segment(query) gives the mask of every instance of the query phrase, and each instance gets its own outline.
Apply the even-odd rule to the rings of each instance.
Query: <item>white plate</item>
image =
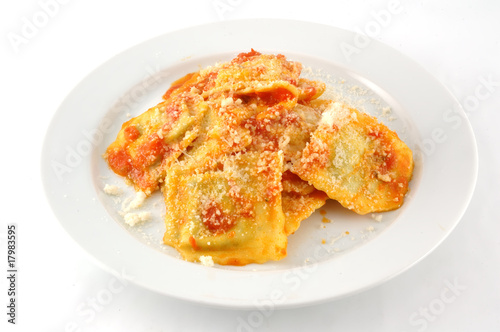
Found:
[[[42,161],[42,176],[51,206],[66,231],[91,255],[107,269],[144,287],[163,294],[200,303],[238,308],[267,307],[276,308],[304,305],[341,297],[378,285],[404,271],[427,255],[444,240],[461,218],[472,195],[477,173],[477,154],[474,136],[461,106],[443,86],[414,62],[386,45],[334,27],[302,22],[266,19],[223,22],[186,29],[154,38],[117,55],[89,74],[65,99],[53,119],[45,140]],[[153,220],[135,228],[127,226],[119,212],[127,199],[133,196],[133,191],[108,169],[101,156],[125,120],[140,113],[159,102],[162,94],[173,80],[200,67],[231,59],[235,55],[251,48],[264,52],[281,53],[304,64],[306,76],[325,79],[334,88],[329,95],[341,99],[374,115],[396,131],[414,151],[416,165],[409,195],[403,207],[396,211],[376,215],[358,216],[330,201],[324,209],[332,223],[322,223],[319,212],[311,216],[289,240],[288,257],[282,261],[242,267],[209,267],[183,261],[174,250],[161,244],[163,225],[161,218],[164,208],[160,195],[153,196],[143,208],[153,212]],[[105,183],[117,185],[125,190],[119,200],[103,193]]]

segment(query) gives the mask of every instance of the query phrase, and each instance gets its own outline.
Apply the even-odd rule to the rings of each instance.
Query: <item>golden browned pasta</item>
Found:
[[[280,183],[281,179],[282,154],[277,152],[266,152],[261,154],[249,152],[242,154],[237,154],[227,157],[221,164],[220,170],[207,171],[202,173],[192,173],[178,166],[169,170],[163,190],[166,204],[166,232],[164,236],[164,242],[176,248],[184,258],[190,261],[199,261],[201,256],[211,256],[215,264],[243,265],[251,263],[261,263],[271,260],[278,260],[285,257],[287,241],[285,230],[285,219],[282,208]]]
[[[315,210],[323,206],[328,198],[328,196],[323,192],[318,190],[314,190],[311,193],[303,195],[292,192],[282,192],[282,205],[285,218],[285,234],[288,235],[293,234],[299,227],[302,221],[309,217]]]
[[[399,139],[396,133],[392,131],[372,117],[334,101],[329,108],[323,113],[320,123],[302,154],[300,161],[294,164],[292,170],[302,178],[312,184],[318,189],[326,192],[331,199],[337,200],[344,206],[360,214],[392,210],[400,207],[408,190],[408,185],[412,175],[413,167],[412,151]]]
[[[172,100],[167,100],[150,109],[146,112],[124,123],[115,141],[108,147],[104,156],[112,170],[116,173],[123,176],[133,184],[136,189],[149,194],[159,188],[159,184],[165,176],[166,171],[197,136],[201,121],[208,107],[205,101],[200,96],[193,96],[185,93]]]

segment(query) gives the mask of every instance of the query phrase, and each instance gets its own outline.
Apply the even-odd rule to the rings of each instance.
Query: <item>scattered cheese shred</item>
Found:
[[[132,210],[137,209],[141,207],[145,201],[146,197],[147,197],[145,193],[141,191],[137,192],[133,200],[125,207],[124,212],[128,212]]]
[[[115,185],[113,185],[105,184],[103,190],[107,195],[114,196],[120,196],[123,192],[123,190],[119,187]]]
[[[148,221],[151,219],[151,212],[147,211],[143,211],[141,212],[130,212],[124,215],[124,220],[126,224],[133,227],[143,222]]]
[[[209,267],[213,267],[214,266],[214,262],[212,256],[207,256],[203,255],[199,257],[200,263],[205,266]]]

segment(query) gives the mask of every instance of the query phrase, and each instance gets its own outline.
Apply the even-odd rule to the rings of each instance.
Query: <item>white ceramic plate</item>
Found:
[[[273,20],[246,20],[225,22],[191,28],[160,36],[136,46],[114,57],[88,75],[65,99],[53,119],[45,140],[42,161],[42,174],[50,204],[64,228],[84,249],[107,269],[144,287],[163,294],[200,303],[238,308],[266,306],[274,308],[304,305],[341,297],[378,285],[404,271],[427,255],[444,240],[461,218],[472,195],[477,173],[477,153],[472,130],[460,105],[446,89],[414,62],[386,45],[334,27],[295,21]],[[207,267],[181,260],[175,250],[161,244],[163,203],[160,195],[154,195],[140,210],[152,211],[153,220],[136,227],[126,226],[120,213],[135,193],[109,170],[101,157],[108,144],[113,141],[122,123],[157,103],[172,81],[200,67],[227,60],[250,47],[262,52],[281,53],[305,65],[304,76],[326,80],[332,88],[327,94],[373,114],[397,132],[413,150],[416,164],[410,192],[403,207],[396,211],[376,215],[358,216],[330,201],[323,209],[331,223],[323,223],[319,212],[308,218],[297,232],[289,238],[288,257],[282,261],[242,267]],[[103,193],[105,184],[117,185],[125,191],[118,198]]]

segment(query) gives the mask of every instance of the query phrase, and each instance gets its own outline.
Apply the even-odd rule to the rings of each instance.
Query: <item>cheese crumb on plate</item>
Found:
[[[105,184],[103,190],[107,195],[114,196],[118,196],[122,194],[123,192],[121,188],[115,185],[113,185]]]
[[[214,262],[212,256],[200,256],[199,259],[201,264],[205,266],[212,267],[214,266]]]
[[[141,212],[133,212],[125,214],[124,219],[125,223],[132,227],[140,223],[147,221],[151,219],[151,212],[147,211],[143,211]]]

